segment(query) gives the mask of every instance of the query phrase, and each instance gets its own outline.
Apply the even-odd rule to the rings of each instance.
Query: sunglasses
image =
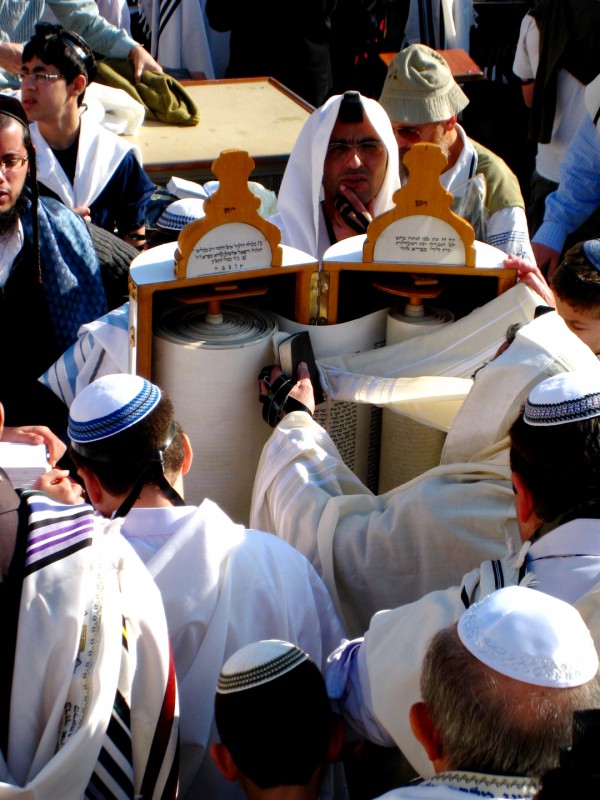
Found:
[[[407,142],[411,144],[415,144],[422,141],[423,133],[420,129],[405,126],[394,126],[394,133]]]

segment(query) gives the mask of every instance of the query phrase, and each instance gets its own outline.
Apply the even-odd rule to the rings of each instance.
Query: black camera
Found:
[[[542,780],[542,787],[538,800],[563,800],[567,797],[577,797],[581,800],[600,797],[600,709],[574,712],[572,746],[561,748],[559,767],[547,773]]]

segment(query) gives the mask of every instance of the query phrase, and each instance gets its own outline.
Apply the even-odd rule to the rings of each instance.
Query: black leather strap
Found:
[[[297,410],[305,411],[312,416],[310,409],[300,401],[289,396],[296,383],[283,374],[279,375],[271,384],[270,379],[272,365],[262,369],[258,377],[259,382],[263,382],[267,390],[267,395],[259,393],[259,399],[263,406],[262,411],[263,418],[273,429],[285,414]]]

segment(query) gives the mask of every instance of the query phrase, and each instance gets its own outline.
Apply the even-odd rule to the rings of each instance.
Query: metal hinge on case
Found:
[[[328,321],[329,283],[329,272],[321,271],[311,275],[310,304],[310,316],[311,324],[322,325],[326,325]]]
[[[131,299],[137,302],[137,285],[133,280],[130,275],[128,281],[129,294]]]

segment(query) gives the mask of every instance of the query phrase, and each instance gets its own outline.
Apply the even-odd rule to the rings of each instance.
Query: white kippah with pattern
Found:
[[[288,642],[277,640],[264,640],[245,646],[232,655],[223,666],[219,677],[217,690],[218,694],[228,694],[253,688],[265,684],[278,678],[294,669],[300,664],[308,660],[308,655],[298,647]]]
[[[84,388],[77,396],[71,405],[68,426],[68,434],[72,442],[83,444],[104,439],[115,435],[131,427],[146,417],[157,405],[161,397],[161,390],[149,381],[137,375],[123,374],[115,374],[101,377]]]
[[[173,202],[168,205],[156,222],[156,226],[165,230],[180,231],[185,227],[195,221],[205,216],[204,205],[204,199],[200,198],[184,198]]]
[[[524,421],[531,426],[551,426],[569,423],[600,416],[600,381],[597,375],[584,372],[566,372],[545,379],[531,391],[524,407]]]
[[[591,680],[598,670],[598,658],[592,637],[578,611],[568,603],[534,589],[521,586],[511,586],[494,592],[469,608],[459,620],[457,629],[460,640],[473,656],[494,670],[513,679],[533,685],[560,688],[579,686]]]

